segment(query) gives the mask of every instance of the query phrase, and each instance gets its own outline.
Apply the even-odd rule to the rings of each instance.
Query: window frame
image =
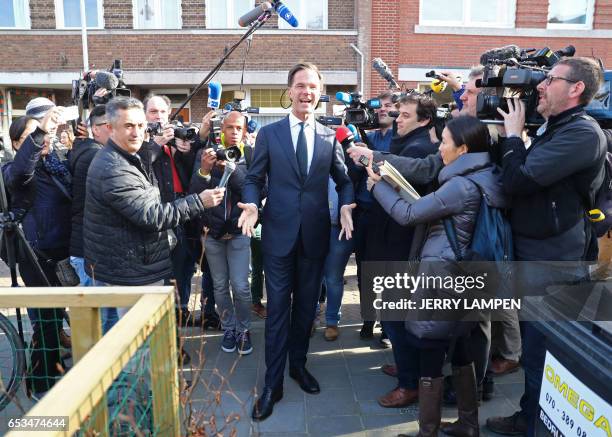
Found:
[[[463,15],[464,19],[451,21],[439,20],[426,20],[423,16],[423,3],[428,0],[419,0],[419,25],[424,26],[456,27],[469,28],[501,28],[505,29],[510,28],[515,28],[516,18],[516,6],[517,0],[508,0],[508,20],[505,22],[491,22],[493,23],[471,21],[469,18],[472,4],[472,0],[462,0],[463,10]]]
[[[225,26],[219,27],[211,27],[211,14],[206,13],[209,9],[209,3],[213,0],[205,0],[205,28],[208,29],[240,29],[240,27],[237,20],[235,23],[230,23],[235,14],[235,0],[225,0],[227,10],[226,17],[226,21]],[[251,8],[255,9],[255,0],[251,0]]]
[[[594,17],[595,9],[595,0],[587,0],[586,19],[586,24],[568,23],[549,23],[551,1],[555,0],[548,0],[548,9],[547,14],[546,29],[562,29],[585,30],[592,30],[593,28]]]
[[[160,9],[162,1],[175,1],[177,5],[178,11],[178,20],[177,27],[165,27],[161,24],[156,24],[157,27],[150,28],[144,27],[139,27],[138,16],[138,8],[137,4],[138,0],[132,0],[132,28],[135,30],[179,30],[183,28],[182,9],[182,0],[154,0],[156,9]]]
[[[64,0],[54,0],[55,6],[56,28],[59,29],[81,29],[81,26],[66,26],[64,22]],[[98,26],[94,27],[87,27],[87,29],[104,29],[104,13],[103,0],[96,0],[97,4]]]
[[[28,0],[23,0],[23,8],[25,8],[25,21],[22,26],[21,26],[16,23],[15,22],[15,26],[11,27],[5,26],[0,26],[0,30],[4,30],[27,29],[31,29],[31,16],[30,1]],[[14,0],[13,1],[13,5],[16,5],[15,4]]]
[[[304,17],[307,15],[308,7],[311,3],[301,0],[297,0],[300,1],[300,7],[298,11],[292,11],[295,15],[298,20],[298,27],[294,28],[289,25],[286,21],[279,17],[278,20],[278,29],[281,30],[307,30],[320,31],[329,29],[329,0],[324,0],[324,16],[323,27],[320,29],[310,29],[305,26],[306,20],[301,20],[300,17]]]

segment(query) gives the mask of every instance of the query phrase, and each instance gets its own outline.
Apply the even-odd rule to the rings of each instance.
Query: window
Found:
[[[133,0],[133,17],[135,29],[180,29],[182,26],[180,0]]]
[[[591,29],[593,20],[594,0],[549,0],[547,27],[550,29]]]
[[[443,0],[420,0],[420,25],[445,26],[484,27],[514,27],[516,0],[458,0],[450,2]]]
[[[255,107],[264,108],[277,108],[281,107],[281,101],[284,107],[292,105],[286,93],[283,97],[283,89],[251,89],[251,106]]]
[[[81,28],[80,0],[56,0],[55,5],[57,28]],[[88,28],[103,28],[103,15],[102,0],[84,0],[85,8],[86,22]]]
[[[30,28],[29,1],[25,0],[0,0],[0,24],[0,28]]]
[[[239,18],[251,10],[255,7],[255,0],[206,0],[206,7],[205,11],[206,17],[206,28],[238,28],[240,27],[238,23]]]
[[[290,11],[294,14],[298,21],[300,29],[322,30],[328,28],[328,0],[284,0],[283,2]],[[286,21],[279,17],[279,29],[293,29]]]

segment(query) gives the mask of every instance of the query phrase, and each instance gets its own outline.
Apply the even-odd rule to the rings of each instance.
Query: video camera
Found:
[[[476,86],[486,89],[477,96],[477,114],[479,118],[485,119],[501,120],[501,116],[497,111],[497,107],[508,112],[507,99],[517,97],[526,104],[526,124],[540,125],[545,121],[536,110],[538,102],[538,92],[536,88],[546,77],[553,65],[565,56],[573,56],[576,50],[572,45],[554,52],[547,47],[538,50],[534,49],[521,49],[515,45],[509,45],[501,48],[490,50],[481,55],[480,62],[484,67],[483,78],[476,81]]]
[[[338,92],[336,95],[336,99],[346,105],[344,116],[345,124],[351,124],[357,127],[357,128],[365,130],[376,129],[380,127],[377,113],[374,111],[383,107],[380,99],[375,98],[364,101],[361,92],[355,92],[350,93],[342,92]]]
[[[123,76],[122,61],[118,59],[113,62],[111,68],[107,71],[102,70],[94,71],[89,71],[85,73],[82,79],[72,80],[72,100],[74,105],[85,108],[89,108],[96,105],[105,104],[111,99],[117,96],[131,97],[131,93],[124,83]],[[100,89],[105,89],[109,92],[104,96],[96,96],[95,93]]]

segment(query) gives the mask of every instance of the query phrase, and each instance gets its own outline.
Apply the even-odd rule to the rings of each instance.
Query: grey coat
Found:
[[[440,185],[439,189],[411,204],[402,199],[389,184],[383,181],[376,184],[372,194],[390,216],[401,225],[412,226],[424,223],[430,224],[426,240],[420,252],[420,259],[432,261],[441,260],[454,260],[455,257],[447,238],[441,220],[450,216],[454,223],[460,248],[462,252],[469,246],[481,200],[481,190],[485,197],[489,206],[499,208],[508,208],[509,201],[502,188],[499,168],[491,163],[488,152],[464,154],[440,171],[438,178]]]

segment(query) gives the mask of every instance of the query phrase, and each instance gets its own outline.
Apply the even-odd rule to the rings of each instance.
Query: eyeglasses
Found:
[[[107,124],[107,123],[105,120],[104,122],[96,123],[95,126],[102,126]]]
[[[576,83],[580,81],[576,80],[568,79],[566,78],[552,75],[548,74],[550,75],[547,75],[544,81],[544,82],[546,86],[550,86],[552,82],[556,79],[562,80],[566,81],[570,83]]]

